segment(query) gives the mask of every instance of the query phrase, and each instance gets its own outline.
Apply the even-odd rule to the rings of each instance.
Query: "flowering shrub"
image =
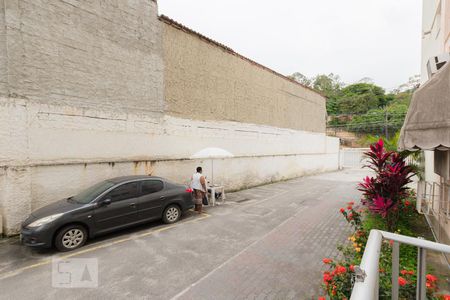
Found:
[[[354,204],[356,204],[352,201],[347,203],[347,208],[341,208],[340,211],[344,216],[349,223],[357,230],[361,228],[362,222],[361,218],[361,214],[359,214],[363,211],[358,211],[354,209]]]
[[[347,264],[340,264],[336,262],[331,259],[324,259],[323,263],[329,266],[329,270],[323,273],[323,282],[325,289],[330,296],[334,299],[347,299],[347,298],[351,291],[351,285],[349,284],[351,281],[351,277],[354,272],[354,266]]]
[[[370,230],[375,229],[386,230],[406,235],[414,235],[412,224],[421,217],[415,210],[415,194],[406,187],[414,173],[412,168],[406,165],[404,157],[395,152],[385,150],[382,140],[372,146],[367,154],[370,162],[367,166],[375,172],[375,177],[367,177],[358,185],[358,189],[364,193],[361,202],[364,207],[357,207],[354,202],[348,202],[345,207],[340,208],[340,212],[353,229],[353,233],[348,238],[348,243],[337,246],[340,253],[340,259],[323,258],[326,269],[323,273],[323,285],[326,296],[319,297],[319,299],[350,299],[353,278],[355,274],[355,266],[360,265]],[[397,279],[399,284],[399,299],[415,299],[416,287],[416,270],[417,248],[406,245],[400,245],[400,275]],[[379,265],[379,299],[391,299],[391,286],[392,242],[384,240],[381,246]],[[441,299],[450,300],[450,295],[438,295],[438,287],[439,279],[431,274],[427,274],[427,299]]]
[[[414,235],[411,225],[420,217],[415,209],[415,194],[406,187],[414,173],[405,163],[403,158],[398,153],[385,151],[383,147],[384,142],[380,141],[373,146],[368,154],[371,163],[367,166],[376,172],[374,177],[366,177],[358,188],[364,193],[361,200],[362,206],[357,206],[353,201],[349,202],[343,207],[338,210],[352,227],[353,232],[348,238],[348,242],[337,247],[341,254],[339,259],[323,258],[326,269],[323,274],[323,286],[326,296],[319,297],[319,299],[350,299],[352,287],[352,280],[355,274],[355,266],[360,265],[370,230],[374,229],[387,230],[401,234]],[[406,245],[400,245],[400,275],[397,279],[399,284],[399,299],[414,299],[416,291],[416,270],[417,248]],[[385,239],[381,245],[379,265],[379,299],[391,299],[392,261],[392,242]],[[443,299],[450,300],[450,295],[439,295],[438,285],[439,279],[432,274],[427,274],[427,299]]]
[[[360,264],[367,240],[369,231],[364,228],[363,214],[371,214],[370,211],[355,209],[351,201],[346,208],[341,208],[340,212],[355,231],[348,237],[349,243],[337,247],[342,255],[342,259],[336,260],[329,258],[324,258],[322,262],[328,267],[323,273],[323,286],[328,298],[323,296],[318,299],[349,299],[351,294],[352,286],[352,280],[355,273],[355,266]],[[411,256],[401,257],[400,262],[400,275],[398,278],[400,299],[415,299],[416,285],[416,261],[410,259],[418,254],[415,248]],[[390,299],[391,294],[391,258],[392,244],[390,241],[384,240],[381,247],[379,266],[379,280],[380,288],[379,295],[380,299]],[[450,300],[450,295],[438,295],[438,278],[431,274],[427,274],[426,279],[427,295],[427,299],[441,299]],[[408,210],[413,205],[410,203],[405,206]],[[404,248],[402,252],[409,253]],[[396,231],[400,234],[400,229]]]
[[[370,150],[364,154],[369,158],[369,162],[365,167],[372,169],[375,173],[375,177],[367,177],[359,185],[359,190],[363,192],[362,204],[366,206],[372,213],[380,215],[387,220],[387,227],[389,231],[395,231],[399,216],[399,207],[402,202],[408,195],[408,189],[406,185],[411,182],[411,177],[415,175],[414,169],[406,164],[405,157],[398,153],[393,151],[386,151],[383,144],[383,140],[381,138],[378,142],[370,146]]]

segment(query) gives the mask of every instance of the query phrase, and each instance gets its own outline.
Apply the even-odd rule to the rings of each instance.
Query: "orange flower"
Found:
[[[411,204],[410,201],[406,200],[408,201],[405,201],[404,205],[405,203],[405,206],[409,206]]]
[[[347,205],[347,209],[350,210],[353,208],[350,204],[348,207]]]
[[[345,212],[345,209],[344,208],[340,208],[340,212],[343,213]]]
[[[353,206],[355,204],[353,203],[355,202],[351,201],[347,203],[349,206]]]
[[[402,270],[399,272],[403,275],[413,275],[414,273],[414,271],[410,270],[411,271],[406,270]]]
[[[408,283],[407,280],[402,277],[399,277],[398,280],[399,285],[402,286],[406,285]]]
[[[355,271],[354,266],[355,265],[350,265],[349,268],[350,271],[353,272]]]
[[[318,300],[325,300],[327,299],[323,296],[319,297],[318,296]]]
[[[336,265],[335,273],[337,274],[341,274],[346,272],[348,270],[343,266],[338,265],[337,267]]]
[[[442,296],[443,298],[443,300],[450,300],[450,295],[448,294]]]
[[[330,264],[332,261],[332,259],[328,258],[324,258],[323,261],[324,264]]]
[[[331,276],[329,272],[324,272],[323,277],[323,279],[324,283],[328,285],[333,279],[333,278],[332,274]]]
[[[437,281],[437,277],[431,274],[427,274],[426,277],[427,281],[429,281],[433,283]]]

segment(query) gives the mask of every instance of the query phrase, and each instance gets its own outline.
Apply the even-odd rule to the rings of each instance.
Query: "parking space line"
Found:
[[[18,275],[24,271],[36,268],[42,266],[46,265],[51,264],[53,258],[60,259],[65,259],[73,257],[78,255],[87,253],[92,252],[96,250],[105,248],[128,241],[134,240],[157,233],[176,227],[182,224],[190,223],[202,220],[212,216],[206,213],[202,213],[202,216],[194,219],[183,222],[177,223],[148,231],[143,233],[129,236],[129,237],[116,240],[99,244],[99,245],[84,249],[65,255],[50,258],[43,261],[8,272],[0,276],[0,281]]]

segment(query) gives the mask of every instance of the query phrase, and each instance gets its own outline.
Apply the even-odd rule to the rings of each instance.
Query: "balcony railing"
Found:
[[[398,300],[399,290],[399,286],[398,282],[399,272],[400,243],[414,246],[418,248],[417,273],[417,282],[416,299],[421,300],[426,300],[426,251],[429,250],[450,254],[450,246],[422,239],[405,236],[388,232],[377,230],[371,230],[367,244],[359,267],[355,267],[356,276],[350,300],[373,300],[378,299],[379,287],[379,262],[381,247],[383,239],[393,241],[392,250],[392,300]]]

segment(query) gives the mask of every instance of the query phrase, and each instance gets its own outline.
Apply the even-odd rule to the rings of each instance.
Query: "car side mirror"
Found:
[[[109,199],[102,200],[100,203],[100,206],[107,206],[111,204],[111,199],[107,198]]]

